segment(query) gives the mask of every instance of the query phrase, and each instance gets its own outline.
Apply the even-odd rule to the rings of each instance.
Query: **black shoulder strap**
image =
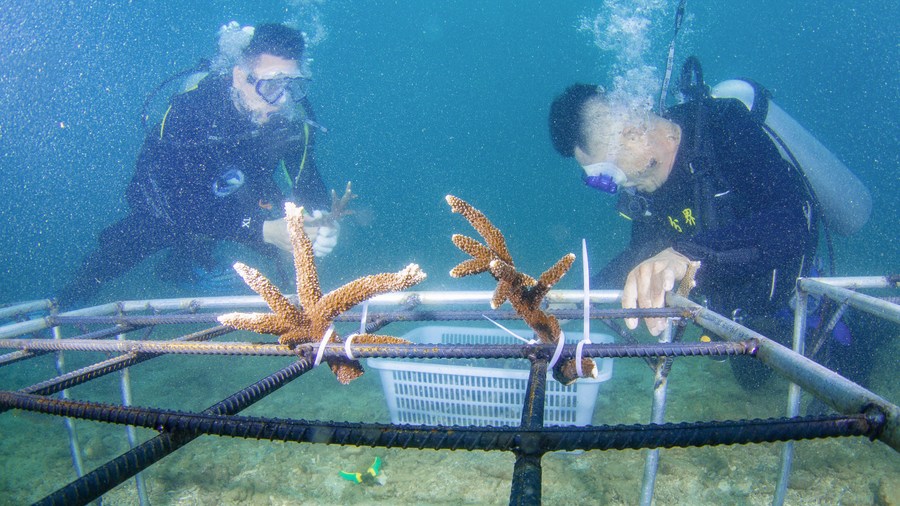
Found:
[[[713,203],[714,182],[721,176],[716,169],[717,163],[715,150],[710,146],[710,139],[705,135],[709,112],[710,98],[698,98],[688,102],[690,131],[685,133],[689,144],[689,150],[685,155],[685,162],[684,167],[692,183],[693,201],[698,210],[701,217],[700,226],[705,229],[715,229],[718,225],[718,219],[716,209]]]

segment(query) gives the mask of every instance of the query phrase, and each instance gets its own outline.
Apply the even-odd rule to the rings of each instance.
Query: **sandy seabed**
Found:
[[[511,453],[363,448],[261,441],[202,436],[144,471],[143,476],[151,505],[290,504],[508,504],[514,459]],[[780,466],[781,444],[661,450],[654,504],[771,504]],[[900,504],[900,454],[881,443],[858,438],[795,442],[794,469],[786,501],[791,505],[821,504],[874,505]],[[218,357],[168,357],[151,360],[130,369],[135,405],[190,410],[203,409],[288,363],[284,358]],[[33,503],[75,479],[63,419],[15,410],[0,415],[0,454],[4,466],[0,478],[0,504]],[[785,411],[787,384],[774,378],[763,391],[746,392],[734,381],[728,364],[698,357],[676,359],[669,382],[667,421],[761,418],[781,416]],[[646,451],[549,453],[542,460],[544,504],[638,504]],[[378,373],[373,370],[347,387],[337,383],[326,368],[316,369],[256,404],[241,414],[325,420],[389,422]],[[593,416],[593,424],[647,423],[650,414],[652,373],[641,359],[617,359],[612,378],[601,386]],[[87,471],[128,450],[123,427],[77,420],[76,425]],[[0,369],[2,388],[18,388],[54,375],[52,358],[44,357]],[[900,349],[896,338],[883,355],[869,387],[896,404],[900,393],[894,374]],[[118,374],[70,390],[71,398],[118,403]],[[364,471],[378,456],[383,462],[384,485],[362,486],[340,478],[339,471]],[[128,480],[102,497],[105,505],[130,505],[139,503],[134,480]],[[97,354],[67,359],[68,369],[106,358]],[[155,432],[138,428],[139,442],[154,436]]]

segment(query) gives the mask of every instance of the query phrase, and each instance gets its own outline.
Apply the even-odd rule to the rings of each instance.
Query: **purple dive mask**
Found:
[[[619,186],[627,181],[627,177],[621,169],[613,163],[609,162],[598,162],[584,167],[584,173],[582,177],[585,184],[590,187],[599,190],[612,194],[617,193]]]

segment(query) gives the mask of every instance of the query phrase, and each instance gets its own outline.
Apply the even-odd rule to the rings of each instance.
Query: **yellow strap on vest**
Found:
[[[166,110],[160,123],[159,134],[160,139],[162,139],[163,138],[164,130],[166,122],[167,117],[172,108],[172,104],[169,104],[168,108]]]
[[[294,181],[294,186],[298,185],[300,175],[305,167],[305,165],[307,158],[309,143],[310,132],[308,123],[304,123],[304,147],[298,171],[296,176],[293,181]]]
[[[284,184],[289,186],[295,188],[299,181],[300,176],[305,167],[306,162],[308,157],[310,132],[309,125],[304,123],[304,146],[303,151],[296,176],[292,178],[283,159],[279,163],[281,174],[280,178],[283,179]]]

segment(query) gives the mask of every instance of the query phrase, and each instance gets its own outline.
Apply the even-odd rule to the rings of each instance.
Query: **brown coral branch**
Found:
[[[460,263],[451,272],[452,276],[457,277],[484,272],[484,261],[490,258],[487,269],[498,282],[490,304],[495,310],[508,299],[520,316],[544,343],[556,343],[561,338],[562,332],[557,319],[540,308],[543,299],[552,286],[558,282],[571,266],[575,258],[573,254],[567,254],[541,275],[538,280],[516,270],[502,234],[482,213],[460,198],[449,195],[445,198],[453,211],[463,215],[485,240],[487,248],[473,239],[457,234],[452,237],[454,244],[474,258]],[[554,365],[553,376],[563,384],[570,384],[578,378],[574,358]],[[582,362],[582,369],[586,376],[597,377],[596,362],[586,357]],[[484,252],[489,247],[490,252]]]
[[[314,255],[311,241],[304,231],[304,209],[288,201],[285,205],[285,218],[287,222],[293,251],[298,295],[301,306],[310,307],[322,297],[317,271],[314,261]]]
[[[384,273],[362,277],[348,283],[324,296],[317,305],[316,309],[322,317],[330,320],[347,310],[376,295],[383,293],[401,291],[420,282],[425,279],[426,275],[417,264],[409,264],[406,268],[395,273]]]
[[[445,199],[451,207],[452,211],[460,214],[466,218],[485,240],[488,246],[498,258],[512,265],[513,261],[505,243],[505,239],[500,231],[479,211],[463,200],[448,194]]]
[[[475,258],[473,259],[465,260],[452,269],[449,273],[451,277],[458,278],[464,277],[469,275],[478,274],[488,271],[489,269],[490,260],[486,261],[483,259]]]
[[[531,296],[540,301],[558,281],[562,278],[572,265],[575,259],[575,255],[570,253],[561,258],[556,264],[542,274],[537,281],[531,291]]]
[[[277,314],[247,313],[240,313],[234,312],[221,315],[217,320],[223,324],[241,330],[249,331],[264,334],[268,334],[279,335],[289,331],[293,327]]]
[[[310,241],[304,231],[303,209],[288,202],[285,206],[286,221],[290,234],[293,250],[300,307],[295,306],[266,278],[256,270],[239,263],[235,264],[235,268],[249,286],[262,296],[272,310],[274,314],[246,313],[230,313],[217,318],[221,323],[238,329],[278,335],[281,343],[292,347],[307,343],[319,343],[327,334],[329,343],[341,344],[340,336],[336,332],[326,333],[334,318],[351,307],[379,293],[402,290],[422,281],[427,276],[415,263],[396,273],[383,273],[358,279],[322,296]],[[362,366],[358,361],[342,358],[332,358],[327,361],[339,382],[346,384],[363,374]],[[361,342],[372,343],[394,343],[406,341],[390,336],[377,336],[365,334]]]
[[[238,262],[232,266],[235,270],[242,278],[249,287],[259,294],[276,315],[285,319],[284,325],[308,323],[304,322],[305,318],[303,314],[296,309],[285,296],[284,297],[275,285],[257,270],[242,263]]]
[[[451,238],[452,242],[460,249],[474,258],[487,259],[488,264],[494,255],[490,249],[479,242],[475,239],[461,234],[453,234]]]
[[[701,265],[701,261],[690,261],[686,272],[680,283],[676,293],[684,298],[688,297],[691,291],[696,285],[696,274]]]
[[[334,190],[331,191],[331,197],[332,201],[330,214],[327,216],[333,223],[348,215],[353,214],[353,210],[348,210],[347,207],[350,201],[358,197],[357,195],[352,193],[351,185],[351,181],[348,181],[343,195],[339,198]]]

